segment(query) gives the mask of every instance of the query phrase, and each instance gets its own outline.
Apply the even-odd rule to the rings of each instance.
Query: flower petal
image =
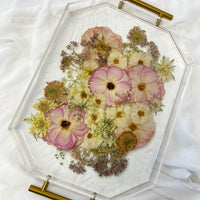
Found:
[[[92,94],[99,93],[104,94],[106,90],[106,86],[105,81],[98,77],[96,77],[92,76],[89,80],[89,88]]]
[[[122,78],[124,74],[124,71],[121,69],[117,67],[113,66],[111,67],[109,67],[107,73],[108,82],[109,81],[120,81]]]
[[[93,74],[94,76],[100,78],[105,81],[106,79],[107,81],[107,71],[108,71],[107,67],[102,67],[96,70],[95,71]]]
[[[155,131],[155,122],[152,120],[148,120],[150,121],[143,123],[145,124],[139,125],[139,129],[133,133],[137,136],[137,142],[138,142],[136,146],[136,148],[140,148],[147,144],[153,136]]]
[[[142,69],[141,72],[141,81],[146,83],[150,83],[156,80],[157,82],[158,80],[158,78],[154,70],[150,67],[146,67]]]
[[[58,124],[60,124],[60,120],[64,117],[63,109],[58,107],[58,108],[50,110],[47,114],[46,112],[46,117],[49,117],[51,122],[52,122],[52,124],[60,125]]]
[[[72,132],[77,135],[80,136],[84,136],[89,130],[90,129],[86,126],[88,125],[86,125],[82,123],[83,124],[81,124],[78,126],[72,127]]]
[[[47,135],[47,136],[43,138],[43,140],[48,142],[50,144],[54,144],[55,140],[55,139],[59,133],[59,130],[55,128],[53,128]]]
[[[76,146],[76,145],[78,141],[78,139],[76,135],[70,134],[71,135],[67,134],[59,133],[56,138],[55,141],[54,145],[59,149],[64,150],[69,150]]]

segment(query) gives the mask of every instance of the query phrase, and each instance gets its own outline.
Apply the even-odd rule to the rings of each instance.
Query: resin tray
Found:
[[[136,12],[134,6],[128,3],[124,7],[124,9],[118,9],[118,1],[82,1],[74,3],[68,5],[45,54],[31,82],[10,126],[12,133],[19,142],[18,145],[25,162],[27,169],[37,177],[44,180],[48,174],[51,176],[50,182],[54,184],[89,197],[96,193],[98,199],[124,199],[125,196],[133,195],[153,187],[156,183],[163,158],[175,121],[175,113],[184,91],[190,70],[190,66],[185,62],[183,57],[177,47],[173,37],[168,28],[161,28],[154,25],[156,20],[152,15],[144,14],[144,18],[148,16],[149,22],[132,14]],[[156,124],[156,131],[154,136],[151,141],[147,145],[128,154],[129,163],[125,172],[118,176],[106,177],[99,177],[92,169],[88,169],[86,173],[82,175],[75,174],[66,167],[59,164],[55,158],[56,148],[40,140],[36,141],[32,135],[28,133],[30,128],[23,120],[33,112],[32,104],[40,97],[44,87],[46,86],[46,82],[59,79],[64,75],[59,69],[60,59],[60,53],[70,41],[80,41],[82,33],[92,26],[107,26],[114,32],[122,36],[124,41],[128,31],[134,26],[139,26],[145,30],[149,40],[154,41],[157,45],[161,54],[174,59],[174,64],[176,67],[174,72],[175,80],[165,84],[166,93],[163,101],[164,105],[163,111],[154,116]],[[66,157],[66,162],[70,161],[70,156]],[[144,11],[139,10],[139,14]]]

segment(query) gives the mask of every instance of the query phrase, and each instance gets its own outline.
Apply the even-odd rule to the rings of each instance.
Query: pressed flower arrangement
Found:
[[[152,41],[148,42],[146,34],[139,26],[131,28],[127,36],[128,42],[123,43],[122,38],[107,27],[94,27],[85,31],[82,35],[80,44],[72,40],[61,53],[61,60],[60,69],[64,72],[64,77],[60,80],[53,80],[47,84],[44,90],[44,94],[33,106],[37,112],[24,120],[31,125],[29,131],[36,139],[40,138],[50,145],[54,145],[59,151],[54,157],[64,159],[66,153],[71,154],[72,160],[68,167],[74,172],[80,174],[84,173],[88,167],[92,167],[100,176],[105,176],[118,175],[126,169],[128,162],[126,156],[129,152],[143,147],[150,141],[154,134],[156,126],[154,119],[154,115],[161,111],[163,106],[162,102],[165,92],[164,83],[174,79],[173,72],[175,68],[171,59],[164,56],[161,57],[157,45]]]

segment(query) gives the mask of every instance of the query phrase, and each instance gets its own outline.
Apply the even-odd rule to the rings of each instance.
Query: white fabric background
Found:
[[[22,160],[11,135],[8,130],[8,126],[21,100],[41,57],[43,54],[66,4],[73,0],[34,0],[30,1],[24,0],[0,0],[0,200],[16,200],[27,199],[25,200],[46,199],[27,191],[29,185],[33,184],[41,186],[41,182],[33,177],[27,172]],[[190,81],[182,102],[178,111],[178,116],[175,129],[171,140],[168,149],[157,186],[152,190],[128,199],[130,200],[164,200],[168,199],[179,200],[200,200],[200,125],[199,121],[200,105],[199,107],[200,97],[199,89],[200,83],[200,58],[199,54],[200,50],[200,0],[164,0],[160,1],[152,0],[146,0],[146,2],[158,7],[173,14],[175,22],[183,23],[180,31],[182,35],[187,49],[198,64],[194,69],[191,76]],[[89,198],[81,198],[77,195],[67,192],[71,198],[76,199],[84,200]],[[57,188],[52,188],[52,190],[57,190]]]

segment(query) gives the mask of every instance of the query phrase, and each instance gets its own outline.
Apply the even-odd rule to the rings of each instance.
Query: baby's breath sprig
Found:
[[[97,137],[98,137],[104,140],[106,144],[108,144],[110,146],[115,145],[116,141],[116,139],[113,134],[117,127],[114,124],[112,120],[104,118],[104,119],[96,123],[95,122],[96,128],[94,130],[94,136]]]

